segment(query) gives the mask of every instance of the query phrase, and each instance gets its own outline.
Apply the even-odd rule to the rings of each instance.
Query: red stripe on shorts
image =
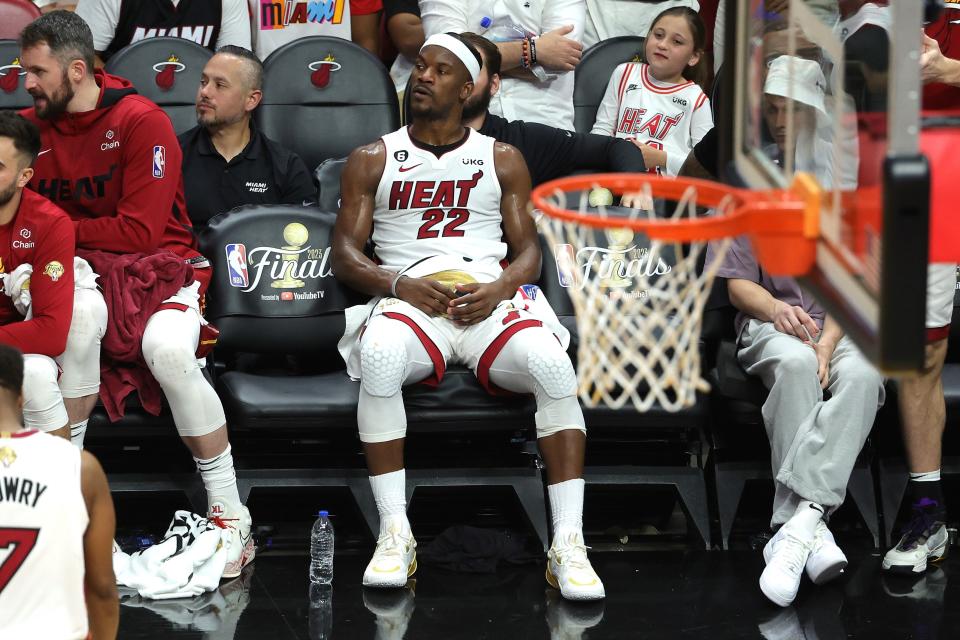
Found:
[[[926,343],[933,343],[948,338],[950,331],[950,325],[945,325],[947,326],[926,329]]]
[[[437,386],[442,380],[445,370],[445,361],[440,350],[426,333],[417,325],[413,319],[403,314],[395,312],[384,312],[382,315],[387,318],[399,321],[404,323],[411,328],[426,350],[434,366],[434,374],[420,382],[429,386]]]
[[[492,395],[512,395],[512,392],[501,389],[489,381],[489,370],[495,360],[506,344],[509,338],[521,330],[533,327],[542,327],[543,323],[538,320],[529,319],[514,322],[504,329],[487,348],[479,359],[476,375],[481,385]]]

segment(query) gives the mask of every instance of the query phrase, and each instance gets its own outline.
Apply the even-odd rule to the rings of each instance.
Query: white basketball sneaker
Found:
[[[771,601],[782,607],[788,607],[796,597],[805,566],[814,543],[814,537],[799,527],[791,527],[789,523],[782,526],[763,548],[763,556],[767,565],[760,577],[759,584],[762,591]]]
[[[830,581],[842,574],[848,563],[846,556],[836,543],[834,537],[825,522],[821,520],[817,525],[811,550],[805,566],[806,572],[808,576],[814,584],[820,585]]]
[[[252,524],[252,519],[249,511],[245,506],[241,506],[239,512],[235,514],[226,513],[224,503],[216,502],[211,505],[208,519],[219,527],[230,531],[230,542],[227,552],[227,561],[222,576],[224,578],[234,578],[239,576],[244,567],[251,563],[255,556],[255,545],[251,534]]]
[[[547,556],[546,581],[553,587],[560,590],[562,596],[569,600],[597,600],[605,597],[604,586],[588,560],[581,532],[575,531],[555,537]]]
[[[397,522],[390,524],[385,532],[380,535],[375,552],[363,575],[363,586],[381,588],[400,588],[406,585],[409,577],[417,570],[416,548],[417,544],[409,527]]]

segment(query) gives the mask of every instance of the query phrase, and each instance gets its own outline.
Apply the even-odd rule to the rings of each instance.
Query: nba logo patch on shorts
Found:
[[[159,179],[164,177],[165,169],[165,147],[161,145],[156,145],[153,149],[153,160],[152,173],[153,177]]]
[[[249,285],[249,279],[247,265],[246,249],[244,244],[236,243],[238,244],[227,244],[225,248],[230,286],[234,287],[245,288]]]

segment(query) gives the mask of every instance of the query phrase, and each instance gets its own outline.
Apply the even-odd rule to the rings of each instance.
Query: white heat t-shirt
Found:
[[[666,174],[675,176],[692,149],[713,126],[709,99],[698,85],[691,81],[678,84],[661,83],[651,76],[646,63],[624,63],[615,68],[598,110],[592,133],[634,139],[667,152]]]
[[[84,596],[84,562],[83,539],[88,523],[88,516],[81,489],[80,451],[67,440],[33,430],[0,434],[0,613],[0,638],[56,638],[66,640],[87,638],[88,622]]]
[[[469,129],[460,145],[438,156],[412,141],[406,127],[382,137],[386,149],[386,163],[376,194],[372,237],[375,255],[385,269],[396,271],[405,270],[416,264],[418,268],[407,273],[418,276],[455,268],[468,272],[480,282],[496,281],[502,271],[501,261],[506,257],[507,246],[503,240],[501,206],[501,188],[494,165],[494,139]]]

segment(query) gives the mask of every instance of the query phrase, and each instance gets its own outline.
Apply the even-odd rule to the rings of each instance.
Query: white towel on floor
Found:
[[[227,550],[231,540],[228,530],[220,528],[202,516],[185,511],[177,511],[162,541],[152,546],[129,555],[114,546],[113,563],[117,584],[134,589],[144,598],[165,599],[192,597],[217,589],[227,560]]]

